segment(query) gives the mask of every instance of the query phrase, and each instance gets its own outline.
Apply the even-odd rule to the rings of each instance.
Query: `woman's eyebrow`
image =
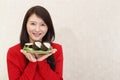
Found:
[[[37,22],[32,20],[31,20],[28,22]]]

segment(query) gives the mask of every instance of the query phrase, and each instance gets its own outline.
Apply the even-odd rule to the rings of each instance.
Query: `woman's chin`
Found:
[[[39,38],[35,38],[32,40],[37,41],[41,41],[41,39]]]
[[[41,41],[42,38],[40,36],[38,37],[33,36],[32,39],[34,41]]]

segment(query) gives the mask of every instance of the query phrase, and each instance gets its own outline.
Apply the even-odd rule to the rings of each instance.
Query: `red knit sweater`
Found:
[[[25,56],[20,52],[21,47],[20,49],[20,44],[18,44],[10,48],[9,49],[7,55],[7,62],[8,74],[9,80],[63,80],[62,74],[63,70],[62,72],[63,68],[63,54],[61,45],[54,43],[52,43],[52,47],[57,49],[57,52],[52,55],[55,57],[55,61],[56,65],[55,71],[52,70],[47,62],[47,60],[45,60],[38,62],[29,62],[26,66],[26,60]]]

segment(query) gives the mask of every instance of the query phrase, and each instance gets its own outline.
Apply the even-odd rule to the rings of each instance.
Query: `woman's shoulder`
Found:
[[[17,44],[16,44],[12,46],[8,49],[7,56],[7,60],[11,61],[17,65],[19,65],[19,61],[20,62],[24,61],[24,56],[20,51],[21,47],[19,43]]]
[[[20,43],[19,43],[17,44],[16,44],[10,47],[9,50],[17,50],[21,48]]]
[[[62,45],[60,43],[52,42],[51,45],[52,47],[58,50],[62,50]]]
[[[57,49],[56,53],[54,53],[54,56],[57,60],[58,58],[59,57],[63,58],[63,52],[62,45],[59,43],[53,43],[51,44],[54,49]]]
[[[61,47],[63,46],[59,43],[53,42],[51,43],[52,47]]]
[[[50,44],[52,45],[51,46],[56,49],[57,49],[57,52],[62,51],[62,45],[59,43],[54,42]]]
[[[18,44],[16,44],[12,46],[9,48],[7,53],[9,53],[6,55],[16,55],[13,53],[20,53],[20,49],[21,49],[19,42]]]

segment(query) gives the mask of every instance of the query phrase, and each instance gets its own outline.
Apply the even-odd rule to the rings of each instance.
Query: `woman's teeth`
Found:
[[[36,37],[38,37],[42,34],[40,33],[33,33],[33,35]]]

